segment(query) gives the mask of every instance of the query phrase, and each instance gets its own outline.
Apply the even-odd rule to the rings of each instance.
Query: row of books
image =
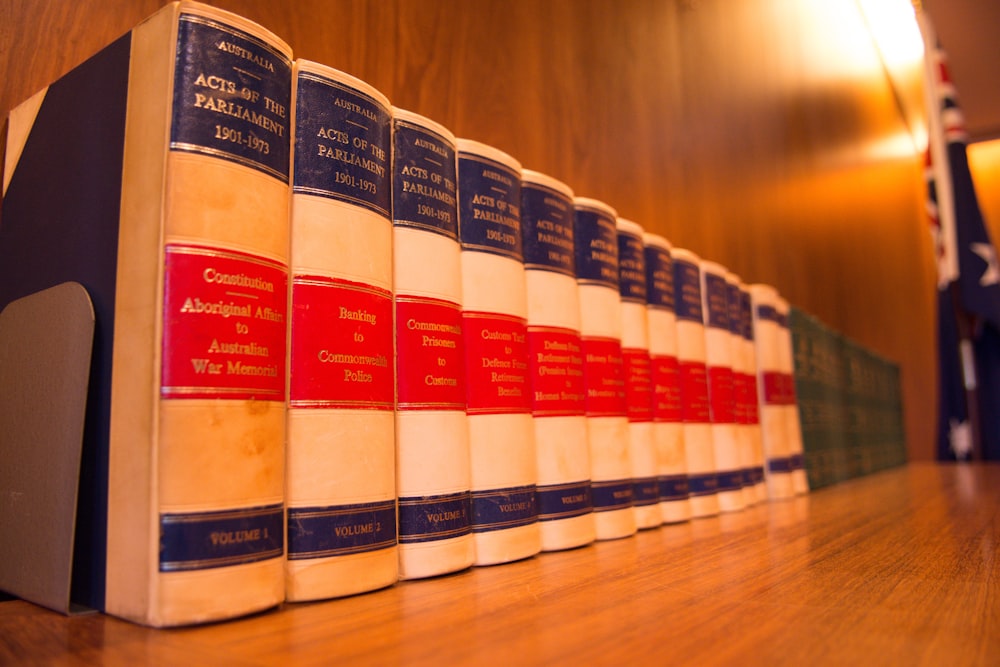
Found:
[[[789,322],[793,340],[795,384],[800,417],[806,468],[811,488],[815,489],[903,464],[907,460],[899,365],[882,357],[833,329],[814,316],[792,307]]]
[[[497,564],[744,506],[807,491],[786,302],[767,285],[744,285],[733,273],[623,219],[605,202],[574,195],[571,188],[491,146],[455,137],[437,122],[393,106],[381,92],[346,73],[292,57],[290,48],[263,27],[206,5],[182,1],[162,10],[10,114],[0,246],[0,306],[68,279],[83,284],[93,301],[97,324],[85,435],[77,566],[86,568],[86,604],[155,627],[229,618],[282,603],[347,595],[478,565]]]

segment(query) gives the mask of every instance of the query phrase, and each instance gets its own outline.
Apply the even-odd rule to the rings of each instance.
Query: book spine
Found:
[[[397,391],[396,439],[399,510],[399,563],[401,579],[410,579],[438,575],[463,569],[474,562],[474,545],[471,530],[471,484],[466,403],[465,350],[462,333],[461,254],[458,231],[456,139],[446,128],[417,114],[397,109],[394,117],[393,200]]]
[[[849,459],[850,449],[852,441],[849,421],[847,357],[848,341],[845,336],[829,328],[822,330],[823,352],[823,368],[820,372],[824,377],[829,378],[829,393],[825,402],[829,404],[829,410],[823,417],[832,420],[834,425],[833,464],[834,481],[840,482],[851,477]]]
[[[861,475],[871,474],[875,468],[875,454],[874,450],[875,438],[871,416],[874,403],[876,397],[872,389],[872,378],[871,353],[858,343],[859,388],[857,406],[857,420],[859,424],[859,447],[861,451]]]
[[[717,493],[718,481],[711,424],[706,356],[706,338],[704,322],[700,264],[700,258],[688,250],[675,248],[672,252],[674,263],[674,283],[676,296],[677,340],[677,354],[681,388],[683,427],[689,486],[689,500],[692,517],[702,517],[716,514],[720,511]]]
[[[521,216],[527,292],[529,361],[536,446],[537,486],[541,548],[546,551],[576,547],[594,541],[595,532],[590,483],[590,458],[587,443],[583,357],[580,336],[580,310],[574,251],[572,190],[564,184],[538,172],[522,170]]]
[[[125,151],[116,307],[111,416],[106,611],[150,625],[179,625],[227,618],[276,605],[283,599],[282,556],[284,552],[283,495],[288,297],[288,193],[291,67],[291,50],[273,35],[240,17],[192,3],[169,6],[134,30]]]
[[[742,333],[744,343],[745,367],[746,414],[750,435],[752,454],[752,466],[748,476],[756,491],[756,502],[767,501],[767,487],[765,479],[765,459],[760,414],[757,378],[759,369],[756,351],[752,298],[749,286],[742,284],[740,289]]]
[[[291,218],[291,292],[289,398],[286,467],[287,558],[285,567],[286,597],[291,602],[354,594],[387,586],[397,580],[394,417],[391,196],[391,108],[387,99],[372,87],[348,75],[316,63],[298,59],[293,70],[294,125]]]
[[[647,286],[647,313],[653,396],[653,437],[657,463],[658,492],[661,518],[664,523],[682,522],[690,518],[690,510],[686,459],[682,419],[682,405],[677,350],[677,330],[673,263],[670,244],[662,236],[646,233],[644,237]]]
[[[472,527],[476,548],[477,566],[507,562],[531,556],[540,550],[536,488],[536,458],[528,359],[527,330],[527,300],[520,220],[520,164],[508,155],[492,147],[468,140],[458,139],[459,230],[461,242],[462,288],[472,495]]]
[[[730,342],[732,362],[735,432],[739,454],[743,501],[745,506],[753,505],[757,500],[757,494],[753,479],[753,444],[750,429],[748,407],[748,376],[746,370],[747,365],[745,341],[743,335],[743,320],[740,279],[735,273],[726,273]]]
[[[574,200],[574,227],[577,275],[580,298],[581,330],[586,396],[586,412],[596,536],[598,540],[621,538],[634,534],[637,529],[633,500],[632,470],[629,452],[628,423],[621,341],[622,331],[619,279],[616,212],[603,202],[577,196]]]
[[[623,372],[625,385],[634,509],[638,529],[650,528],[662,524],[662,518],[659,506],[659,491],[656,453],[653,437],[653,394],[647,311],[647,290],[643,228],[635,222],[617,218],[617,238],[619,262],[619,291],[621,303]]]
[[[844,375],[844,405],[843,412],[846,432],[845,445],[845,451],[847,474],[848,478],[854,478],[864,475],[863,460],[863,441],[864,435],[861,428],[860,414],[861,396],[861,381],[859,363],[859,351],[857,343],[842,335],[842,347]]]
[[[808,494],[809,488],[806,472],[800,416],[795,390],[794,369],[794,356],[789,321],[789,302],[779,295],[777,304],[778,318],[778,357],[782,382],[784,386],[783,392],[784,398],[782,410],[784,414],[789,451],[789,466],[791,471],[794,494]]]
[[[888,366],[886,371],[889,390],[886,407],[887,415],[887,426],[889,441],[888,465],[893,467],[905,464],[908,456],[906,444],[905,421],[904,419],[900,367],[896,362],[887,361]]]
[[[786,390],[781,368],[777,305],[779,297],[776,290],[768,285],[756,284],[750,286],[753,310],[755,348],[758,365],[757,381],[758,399],[763,447],[765,458],[765,477],[769,499],[790,498],[795,493],[792,485],[790,453],[784,408]]]
[[[797,308],[791,308],[789,314],[789,327],[791,331],[794,360],[794,377],[801,429],[810,487],[814,489],[829,485],[832,481],[832,467],[830,426],[827,422],[828,408],[826,401],[821,354],[825,350],[822,342],[826,335],[818,328],[818,321]]]
[[[708,376],[710,419],[718,484],[717,492],[720,511],[736,511],[744,508],[742,464],[737,436],[729,304],[729,293],[725,269],[716,263],[703,260],[700,265],[701,272],[706,344],[706,360]]]

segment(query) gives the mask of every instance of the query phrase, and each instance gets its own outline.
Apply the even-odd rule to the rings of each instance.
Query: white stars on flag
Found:
[[[987,263],[987,266],[979,280],[979,284],[984,287],[992,285],[1000,284],[1000,265],[998,262],[995,248],[989,243],[970,243],[970,249]]]

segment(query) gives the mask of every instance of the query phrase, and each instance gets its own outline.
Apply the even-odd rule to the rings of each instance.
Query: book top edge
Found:
[[[520,162],[507,153],[493,146],[474,140],[462,138],[458,138],[456,141],[459,154],[464,154],[477,156],[497,162],[520,174],[522,168]]]
[[[522,183],[544,187],[551,189],[571,199],[575,196],[569,185],[559,180],[544,173],[529,169],[522,169],[521,174]]]
[[[674,247],[671,252],[673,259],[677,261],[684,261],[698,265],[701,261],[701,258],[694,252],[684,248],[678,248]]]
[[[395,111],[390,101],[386,95],[370,84],[352,75],[324,64],[301,58],[294,60],[293,69],[293,77],[297,77],[299,72],[306,72],[320,76],[355,89],[365,95],[372,98],[391,114]]]
[[[645,245],[659,248],[665,250],[669,253],[673,253],[673,246],[666,238],[658,234],[650,232],[645,232],[643,235],[643,241]]]
[[[777,289],[771,285],[763,283],[756,283],[749,285],[749,290],[755,302],[764,302],[770,304],[774,304],[779,297]]]
[[[641,240],[644,233],[644,228],[638,223],[628,219],[619,217],[616,222],[617,228],[620,233],[630,234],[639,237]]]
[[[293,52],[291,46],[284,40],[264,26],[241,15],[214,7],[194,0],[181,0],[172,3],[159,11],[171,11],[176,12],[177,16],[184,14],[196,15],[217,20],[248,33],[270,44],[284,55],[291,61]]]
[[[727,268],[718,262],[711,260],[702,259],[699,263],[702,273],[710,273],[716,275],[725,279],[726,274],[729,272]]]
[[[427,130],[440,135],[449,143],[454,146],[456,142],[455,134],[440,123],[434,120],[415,112],[397,107],[392,107],[392,113],[395,121],[401,121],[420,126]]]
[[[578,209],[583,208],[595,209],[609,216],[613,219],[617,220],[617,211],[610,205],[600,200],[592,198],[580,196],[575,196],[573,200],[574,207]]]

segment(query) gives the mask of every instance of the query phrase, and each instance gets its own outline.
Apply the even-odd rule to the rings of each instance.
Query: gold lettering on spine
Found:
[[[480,220],[486,223],[492,223],[506,228],[511,231],[485,228],[485,240],[505,246],[516,247],[518,243],[518,236],[520,232],[520,209],[519,204],[509,202],[504,199],[481,193],[475,193],[471,201],[473,220]],[[515,181],[507,175],[491,169],[485,169],[482,173],[482,177],[502,184],[507,187],[513,187]],[[490,188],[505,195],[506,191],[498,187]]]
[[[193,106],[238,119],[252,124],[280,137],[284,137],[284,125],[256,111],[247,108],[240,104],[200,93],[196,93]]]
[[[232,300],[204,300],[198,296],[187,296],[179,309],[180,315],[216,317],[222,320],[234,320],[234,330],[236,336],[252,337],[252,321],[256,320],[274,324],[283,324],[285,314],[269,306],[255,306]],[[276,291],[275,283],[257,275],[242,272],[228,273],[210,265],[201,270],[200,279],[207,289],[217,290],[224,285],[228,294],[253,299],[272,297]],[[215,360],[208,358],[193,357],[189,359],[195,375],[234,375],[244,377],[258,377],[275,378],[279,376],[279,364],[262,364],[246,363],[243,359]],[[203,350],[206,357],[228,356],[233,357],[259,357],[262,361],[272,356],[270,347],[255,340],[230,340],[215,335]]]
[[[361,524],[354,524],[346,526],[334,526],[334,534],[338,537],[342,538],[347,537],[364,536],[373,535],[381,530],[381,523],[377,521],[372,521]]]
[[[437,209],[426,204],[417,204],[417,213],[448,223],[452,221],[451,211],[456,205],[456,186],[454,181],[438,172],[415,165],[409,164],[403,166],[399,173],[402,192],[434,200],[441,203],[446,209]],[[414,146],[431,152],[446,161],[450,158],[448,151],[434,142],[415,136],[413,142]],[[430,162],[434,161],[426,158]]]
[[[223,40],[216,45],[217,49],[247,60],[273,73],[275,72],[275,67],[271,61],[258,55],[247,49],[235,44]]]
[[[250,529],[230,531],[217,531],[211,532],[209,536],[213,546],[222,546],[254,542],[270,538],[267,529]]]
[[[378,181],[359,178],[346,171],[334,172],[332,176],[335,185],[374,195],[378,194],[380,182],[385,180],[389,152],[381,146],[372,143],[362,136],[356,136],[347,130],[341,128],[323,127],[316,132],[315,155],[347,166],[360,168],[375,177]],[[380,118],[377,113],[353,101],[337,96],[331,104],[363,120],[359,122],[347,120],[349,124],[365,129],[369,129],[363,122],[378,123]]]
[[[462,507],[461,509],[440,511],[441,512],[430,512],[425,515],[428,521],[435,524],[449,521],[464,520],[467,516],[467,511]]]

